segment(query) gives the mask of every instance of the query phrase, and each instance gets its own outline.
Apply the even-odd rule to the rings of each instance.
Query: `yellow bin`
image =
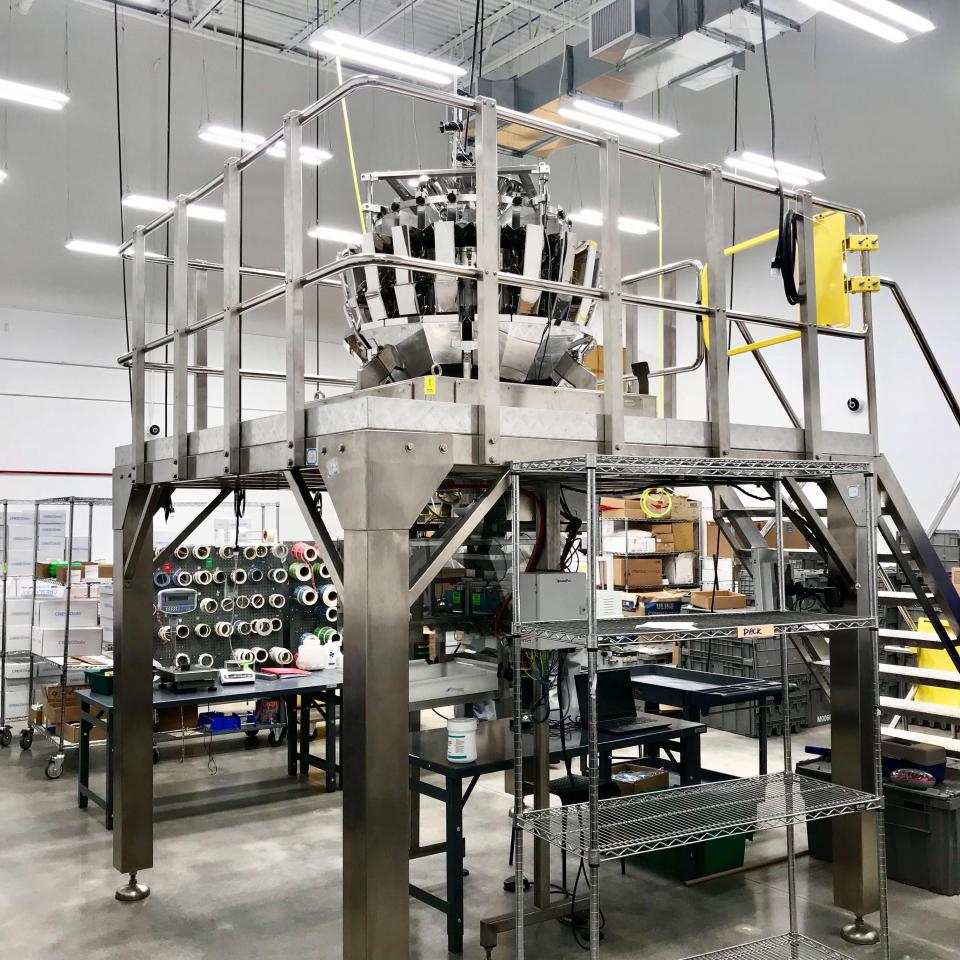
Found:
[[[917,688],[916,700],[920,701],[956,707],[960,707],[960,690],[955,690],[934,686],[922,685]],[[951,671],[955,669],[952,661],[946,651],[922,648],[918,648],[918,666],[922,668]],[[917,631],[924,633],[935,633],[931,620],[926,617],[920,617],[917,622]],[[948,626],[946,621],[942,621],[944,626]]]

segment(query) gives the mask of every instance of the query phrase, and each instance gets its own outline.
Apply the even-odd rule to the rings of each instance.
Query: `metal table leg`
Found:
[[[312,704],[312,698],[301,695],[299,711],[299,741],[298,745],[299,757],[299,772],[301,776],[308,776],[310,766],[310,712]]]
[[[87,709],[82,704],[80,715],[79,747],[78,756],[78,807],[84,809],[88,807],[88,799],[84,790],[89,784],[89,748],[91,725]]]
[[[700,733],[680,733],[679,744],[679,768],[681,786],[700,783],[701,779],[700,750]]]
[[[764,775],[768,773],[767,750],[767,698],[760,698],[757,703],[758,740],[759,746],[759,774]]]
[[[298,764],[297,719],[297,711],[296,696],[289,696],[284,699],[286,720],[288,775],[296,777]]]
[[[336,691],[325,691],[322,696],[325,707],[325,735],[326,793],[335,792],[338,788],[337,765],[337,739],[338,735],[336,714],[337,708],[336,703],[337,699]]]
[[[106,720],[107,727],[105,749],[106,762],[105,811],[105,826],[107,830],[113,830],[114,810],[114,710],[108,710]]]
[[[463,835],[463,812],[462,780],[455,778],[446,778],[446,796],[445,805],[446,827],[446,887],[448,952],[463,953],[464,905],[463,875],[465,842]]]

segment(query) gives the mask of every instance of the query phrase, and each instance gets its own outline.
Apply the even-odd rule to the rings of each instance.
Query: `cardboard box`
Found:
[[[12,626],[25,626],[29,628],[31,623],[32,603],[31,599],[9,599],[5,602],[0,599],[0,617],[6,614],[6,623],[8,631]]]
[[[636,763],[626,762],[612,765],[611,778],[621,796],[632,795],[652,790],[665,789],[669,784],[668,774],[666,770],[644,766]]]
[[[62,628],[66,621],[67,609],[66,599],[37,599],[35,603],[34,626],[44,627],[55,626]],[[96,627],[98,623],[98,601],[90,599],[70,599],[70,627]]]
[[[742,594],[726,590],[719,590],[715,592],[711,590],[704,590],[691,592],[691,604],[696,607],[707,610],[715,610],[738,609],[746,607],[748,599]]]
[[[78,656],[98,654],[102,651],[103,632],[101,627],[70,627],[69,638],[65,638],[65,631],[62,627],[33,627],[31,645],[32,653],[47,657],[62,657],[66,643],[70,653]]]
[[[784,519],[783,530],[783,541],[785,549],[808,549],[810,545],[791,521]],[[706,544],[703,550],[704,556],[714,556],[717,551],[716,538],[717,525],[711,520],[707,525],[707,531]],[[719,557],[730,558],[734,556],[732,548],[726,538],[721,533],[719,547]],[[774,549],[776,545],[776,531],[772,528],[765,536],[765,543]],[[762,529],[763,523],[757,520],[756,524],[758,529]]]
[[[639,498],[600,497],[600,514],[602,519],[617,519],[632,518],[644,520],[649,519],[640,504]]]
[[[29,679],[15,679],[9,678],[3,681],[6,713],[6,718],[24,718],[28,715],[29,709],[28,697],[29,689]]]
[[[155,711],[154,730],[158,732],[164,732],[186,730],[193,730],[198,724],[198,705],[188,705],[181,707],[171,707]]]
[[[76,744],[80,742],[80,722],[65,722],[63,726],[63,737],[64,741]],[[95,726],[90,727],[89,738],[91,742],[98,741],[102,741],[106,739],[106,731]]]
[[[698,521],[700,514],[700,502],[678,494],[674,494],[669,518],[674,520],[687,521]]]
[[[62,718],[64,723],[80,721],[80,701],[77,695],[78,690],[85,688],[85,683],[66,685],[63,689],[59,684],[40,687],[40,699],[43,709],[44,724],[59,724],[61,720],[61,703],[63,714]]]
[[[653,592],[641,592],[623,595],[625,598],[623,603],[624,609],[630,615],[639,617],[667,613],[679,613],[685,595],[677,591],[662,590]]]
[[[657,586],[662,585],[663,574],[662,563],[659,558],[639,557],[613,557],[613,570],[614,586],[621,587],[634,587]]]
[[[596,345],[584,356],[583,365],[599,379],[604,379],[604,347],[600,345]],[[622,369],[624,373],[628,372],[626,348],[621,348],[623,356],[622,365]]]
[[[694,556],[685,554],[681,554],[676,556],[664,558],[663,567],[664,579],[669,584],[691,584],[695,582]]]

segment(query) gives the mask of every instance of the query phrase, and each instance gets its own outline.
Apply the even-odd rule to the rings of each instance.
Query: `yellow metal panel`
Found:
[[[813,229],[817,310],[817,325],[835,327],[848,327],[850,323],[849,302],[845,282],[846,219],[844,213],[834,212],[814,216]]]
[[[924,702],[960,707],[960,690],[953,690],[940,687],[923,685],[917,688],[916,700]],[[918,666],[922,668],[951,671],[955,669],[952,661],[945,650],[934,650],[923,648],[916,648],[918,652]],[[925,633],[935,633],[933,625],[929,618],[922,617],[917,620],[917,631]],[[947,622],[942,620],[943,625],[949,629]]]
[[[879,292],[881,285],[881,278],[878,276],[854,276],[847,279],[846,284],[847,291],[852,294],[860,294],[874,292]]]
[[[424,395],[429,396],[436,395],[437,391],[437,377],[434,375],[428,375],[424,377]]]
[[[847,237],[845,246],[848,251],[856,252],[875,251],[879,249],[879,240],[878,235],[874,234],[867,235],[863,234],[856,234]]]

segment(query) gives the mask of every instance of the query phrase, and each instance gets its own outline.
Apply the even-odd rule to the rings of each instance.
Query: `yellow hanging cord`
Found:
[[[348,109],[346,99],[342,99],[341,104],[345,133],[353,180],[361,233],[366,232],[366,225],[363,212],[363,206],[352,139]],[[336,56],[335,61],[338,83],[343,84],[342,66],[340,58]],[[329,15],[331,24],[335,21],[334,0],[329,0]]]

